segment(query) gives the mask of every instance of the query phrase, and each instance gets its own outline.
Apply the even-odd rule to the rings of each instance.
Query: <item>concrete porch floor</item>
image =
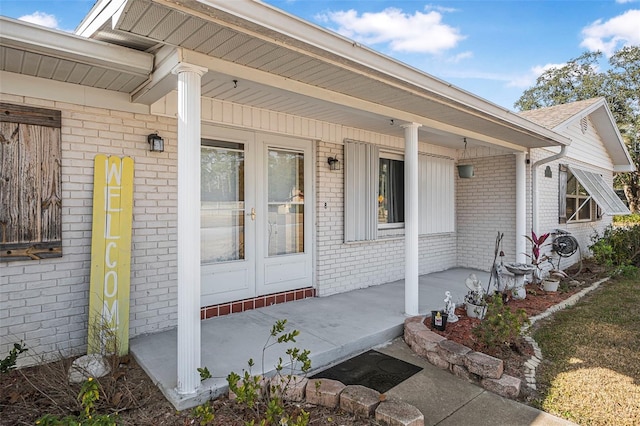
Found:
[[[179,409],[189,408],[227,392],[226,376],[231,370],[241,375],[250,357],[254,360],[253,375],[262,372],[262,349],[268,337],[272,325],[279,319],[287,319],[287,330],[300,330],[295,347],[311,350],[312,374],[373,347],[390,341],[403,334],[404,314],[404,280],[325,297],[311,298],[205,320],[201,323],[201,363],[208,368],[214,377],[203,382],[197,393],[192,395],[179,395],[175,392],[177,371],[177,334],[175,329],[131,339],[130,348],[134,357],[173,405]],[[419,310],[421,315],[444,306],[445,291],[451,291],[455,302],[461,304],[467,291],[464,281],[473,272],[486,285],[489,273],[465,268],[454,268],[449,270],[420,276]],[[284,352],[288,345],[275,345],[264,353],[264,371],[267,376],[272,373],[279,357],[287,358]],[[458,391],[467,387],[470,401],[487,392],[465,381],[454,388]],[[463,381],[455,376],[438,372],[432,367],[439,380]],[[456,396],[461,405],[450,411],[462,409],[467,402],[462,394]],[[431,419],[424,424],[438,424]],[[432,381],[431,375],[425,380]]]
[[[130,343],[130,350],[138,362],[171,402],[179,409],[189,408],[227,391],[226,375],[232,371],[241,374],[250,357],[256,362],[253,373],[261,373],[262,349],[272,326],[278,319],[287,319],[288,330],[296,329],[300,331],[295,347],[310,350],[313,371],[319,371],[331,365],[402,335],[404,320],[404,280],[324,297],[310,298],[205,320],[201,324],[201,364],[209,369],[214,377],[203,383],[197,395],[178,395],[175,391],[177,380],[177,329],[133,338]],[[419,310],[421,315],[444,306],[445,291],[451,291],[455,301],[460,304],[467,291],[463,281],[472,273],[476,273],[483,283],[487,283],[489,273],[465,268],[455,268],[450,270],[419,276]],[[285,355],[283,347],[276,345],[265,353],[264,369],[267,375],[273,371],[279,357]]]

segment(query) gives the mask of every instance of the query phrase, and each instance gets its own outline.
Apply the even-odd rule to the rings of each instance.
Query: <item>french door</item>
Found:
[[[312,181],[313,177],[311,144],[307,141],[252,132],[204,126],[201,150],[201,305],[206,306],[310,286],[312,281]]]

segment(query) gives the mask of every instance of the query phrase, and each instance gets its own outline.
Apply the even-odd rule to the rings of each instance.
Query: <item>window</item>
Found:
[[[611,184],[606,182],[601,174],[587,171],[568,165],[561,165],[559,172],[559,223],[574,222],[583,222],[594,221],[601,218],[603,214],[612,215],[619,215],[630,214],[628,209],[612,189]]]
[[[578,221],[591,221],[593,216],[594,204],[588,192],[572,173],[568,170],[567,175],[566,208],[566,214],[569,222]]]
[[[361,241],[378,239],[378,229],[402,227],[405,221],[404,210],[404,161],[401,155],[382,152],[374,145],[362,142],[345,141],[345,241]],[[420,154],[418,159],[419,175],[419,197],[418,201],[419,221],[419,232],[422,235],[451,232],[455,232],[455,186],[454,163],[453,159]]]
[[[61,136],[61,112],[53,110],[0,103],[0,108],[3,112],[0,118],[0,207],[0,261],[19,260],[35,260],[62,256],[61,227]]]
[[[400,156],[381,152],[379,162],[378,212],[378,222],[381,227],[397,226],[404,223],[404,162]]]

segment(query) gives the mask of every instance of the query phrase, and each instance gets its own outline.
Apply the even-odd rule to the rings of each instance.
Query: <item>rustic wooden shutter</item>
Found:
[[[61,115],[60,111],[0,103],[0,261],[39,259],[62,256],[61,227],[61,169],[60,165],[61,153]]]
[[[568,172],[566,165],[559,165],[559,182],[558,201],[559,223],[562,224],[567,222],[566,205],[567,186]]]

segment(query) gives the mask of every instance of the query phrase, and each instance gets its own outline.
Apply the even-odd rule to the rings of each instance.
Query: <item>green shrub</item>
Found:
[[[275,368],[276,376],[280,378],[277,385],[273,385],[268,389],[264,387],[264,360],[266,350],[274,345],[295,342],[299,333],[298,329],[286,333],[286,320],[278,320],[272,327],[262,351],[262,373],[253,375],[252,370],[255,365],[253,358],[248,360],[248,369],[243,371],[242,376],[232,371],[227,377],[230,391],[236,395],[235,402],[244,406],[247,412],[251,413],[252,418],[245,421],[245,425],[255,425],[257,420],[259,425],[272,425],[281,424],[293,426],[307,426],[310,417],[308,412],[297,408],[291,412],[287,412],[287,407],[282,398],[287,388],[292,382],[294,374],[300,372],[306,375],[311,368],[310,351],[292,347],[286,349],[285,353],[289,359],[285,362],[281,356]],[[192,415],[202,426],[213,420],[213,412],[208,406],[202,405],[193,410]],[[211,377],[209,370],[205,367],[198,369],[202,380]]]
[[[6,373],[16,368],[16,364],[18,356],[19,355],[27,351],[28,350],[22,341],[19,343],[14,343],[13,347],[8,354],[4,359],[0,360],[0,373]]]
[[[82,385],[78,398],[80,400],[83,410],[78,416],[66,416],[62,418],[49,414],[42,417],[36,421],[36,425],[41,426],[117,426],[116,415],[98,414],[95,413],[95,403],[99,400],[100,394],[100,388],[98,382],[92,378],[88,378]]]
[[[593,254],[594,261],[611,269],[615,275],[623,272],[627,274],[631,272],[627,266],[632,265],[636,267],[640,266],[640,224],[628,227],[620,228],[608,227],[604,230],[602,235],[595,233],[591,238],[592,245],[589,247]]]
[[[613,224],[617,226],[631,226],[640,224],[640,213],[635,213],[628,215],[621,216],[623,215],[618,215],[613,217]]]
[[[522,309],[518,309],[515,313],[503,302],[501,293],[495,293],[490,299],[485,317],[472,331],[475,337],[479,339],[480,343],[484,345],[488,348],[497,348],[503,345],[510,346],[514,344],[519,336],[522,326],[529,323],[526,312]]]

